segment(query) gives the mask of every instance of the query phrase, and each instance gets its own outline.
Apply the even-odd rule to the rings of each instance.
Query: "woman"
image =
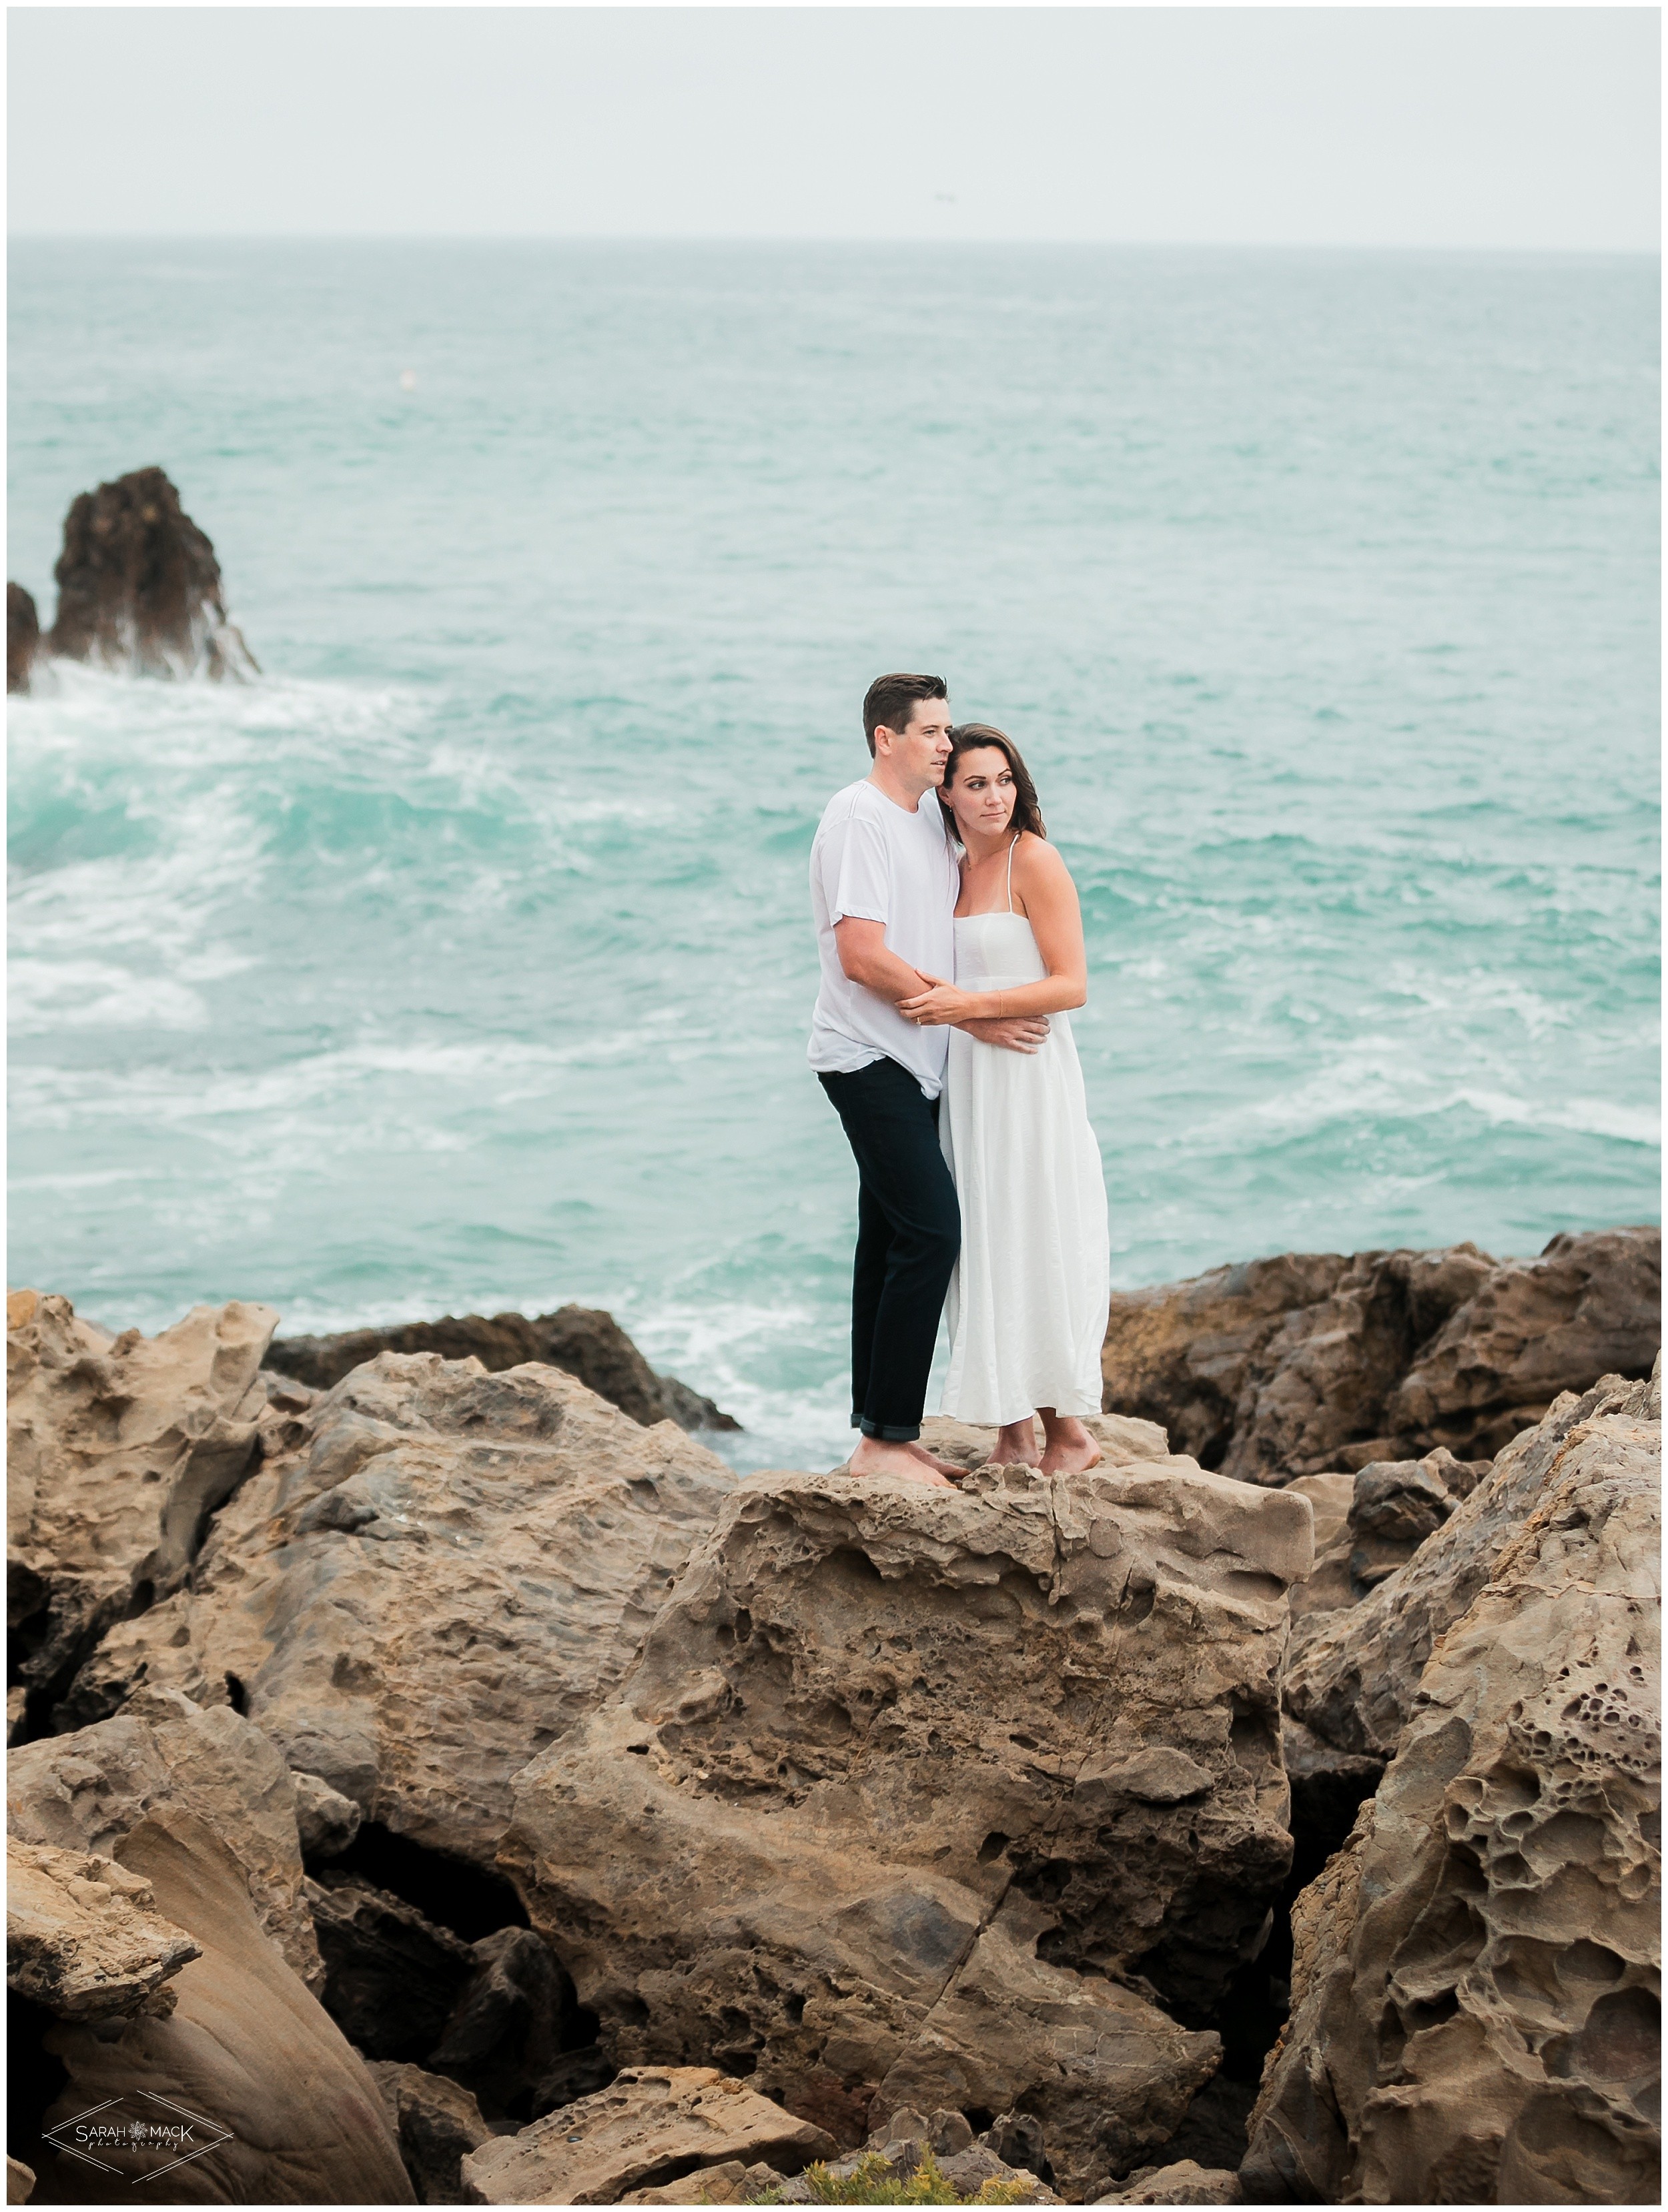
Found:
[[[1097,1463],[1101,1452],[1079,1417],[1101,1409],[1100,1356],[1109,1305],[1109,1248],[1105,1182],[1067,1012],[1087,1000],[1087,963],[1076,889],[1059,853],[1048,843],[1033,783],[1013,741],[992,726],[974,723],[954,728],[940,799],[962,849],[960,895],[955,910],[955,979],[901,1002],[900,1012],[922,1024],[952,1024],[987,1014],[1050,1016],[1050,1034],[1033,1055],[987,1046],[953,1029],[940,1132],[962,1208],[963,1243],[948,1301],[952,1352],[941,1410],[967,1422],[1000,1427],[994,1457],[1053,1472],[1080,1471]],[[1039,1460],[1032,1415],[1040,1413],[1045,1438]]]

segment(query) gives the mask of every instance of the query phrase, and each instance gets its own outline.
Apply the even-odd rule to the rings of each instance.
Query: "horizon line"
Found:
[[[1115,250],[1138,252],[1187,252],[1464,255],[1662,259],[1662,243],[1638,246],[1460,241],[1097,238],[1045,236],[976,236],[747,232],[656,233],[374,230],[291,231],[262,228],[236,231],[137,230],[112,231],[8,229],[7,245],[141,244],[214,245],[278,243],[301,245],[444,245],[655,246],[933,246]]]

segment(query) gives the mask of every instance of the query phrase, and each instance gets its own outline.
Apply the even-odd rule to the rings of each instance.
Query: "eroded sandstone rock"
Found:
[[[534,1318],[508,1311],[490,1318],[476,1315],[352,1331],[331,1336],[279,1339],[268,1353],[271,1368],[325,1390],[386,1350],[405,1354],[429,1352],[452,1361],[474,1357],[491,1373],[528,1364],[547,1364],[573,1375],[643,1426],[670,1418],[686,1431],[738,1431],[740,1424],[675,1377],[659,1375],[609,1313],[569,1305]]]
[[[429,2204],[465,2203],[460,2172],[463,2159],[493,2135],[474,2098],[456,2082],[409,2063],[375,2061],[367,2067],[380,2092],[417,2202]]]
[[[256,1459],[265,1396],[254,1380],[277,1316],[268,1308],[234,1302],[217,1310],[203,1305],[153,1339],[130,1329],[117,1337],[76,1316],[68,1299],[24,1290],[8,1296],[9,1610],[21,1650],[21,1679],[34,1705],[48,1709],[58,1688],[109,1625],[184,1583],[212,1514],[240,1484]]]
[[[188,1936],[155,1915],[154,1895],[146,1881],[106,1859],[21,1842],[9,1835],[7,1851],[7,1985],[64,2020],[107,2017],[137,2011],[201,1948]]]
[[[731,1497],[652,1627],[631,1673],[584,1723],[522,1774],[502,1857],[623,2064],[716,2058],[852,2144],[898,2103],[959,2104],[1027,2106],[1077,2162],[1068,2188],[1164,2138],[1217,2059],[1215,2038],[1186,2033],[1156,2008],[1136,1970],[1183,2004],[1206,2005],[1257,1943],[1290,1856],[1275,1707],[1288,1588],[1312,1563],[1309,1501],[1162,1464],[1067,1478],[985,1468],[951,1492],[785,1474],[752,1479]]]
[[[1148,2206],[1238,2205],[1245,2201],[1237,2172],[1224,2169],[1202,2167],[1194,2161],[1186,2160],[1160,2167],[1148,2168],[1131,2177],[1123,2188],[1095,2200],[1099,2204]]]
[[[356,1802],[367,1820],[437,1850],[490,1865],[510,1808],[510,1778],[562,1734],[621,1673],[691,1547],[735,1485],[729,1469],[668,1422],[646,1431],[562,1371],[543,1364],[488,1375],[477,1362],[383,1353],[297,1418],[301,1444],[264,1462],[217,1517],[186,1589],[111,1631],[76,1680],[70,1702],[84,1712],[117,1709],[144,1684],[170,1683],[206,1705],[236,1698],[291,1763]]]
[[[1403,1564],[1353,1607],[1301,1620],[1294,1632],[1283,1690],[1287,1711],[1341,1753],[1385,1759],[1392,1756],[1414,1705],[1423,1669],[1443,1634],[1464,1614],[1494,1574],[1495,1562],[1571,1452],[1589,1457],[1605,1451],[1604,1421],[1628,1420],[1648,1386],[1611,1376],[1579,1398],[1566,1393],[1537,1428],[1520,1436],[1495,1462],[1491,1472]]]
[[[539,2203],[604,2204],[621,2203],[627,2193],[709,2165],[765,2163],[779,2172],[794,2172],[837,2148],[822,2130],[786,2112],[740,2081],[709,2067],[649,2068],[624,2071],[608,2088],[533,2124],[515,2136],[493,2138],[464,2160],[465,2201],[491,2204]]]
[[[242,1868],[198,1816],[171,1805],[144,1818],[115,1845],[120,1863],[150,1887],[159,1915],[186,1932],[201,1950],[172,1978],[179,2003],[167,2020],[141,2013],[120,2023],[59,2024],[46,2034],[47,2049],[68,2069],[68,2084],[44,2116],[47,2130],[110,2099],[143,2114],[184,2106],[195,2120],[197,2142],[224,2131],[203,2154],[164,2172],[153,2149],[100,2145],[101,2171],[40,2143],[39,2166],[53,2202],[108,2203],[113,2192],[139,2203],[399,2203],[414,2200],[376,2089],[362,2063],[263,1931],[251,1910]]]
[[[180,678],[197,674],[241,680],[259,672],[238,629],[228,620],[220,571],[210,541],[184,512],[178,492],[161,469],[149,466],[77,495],[65,517],[62,550],[54,571],[59,596],[49,647],[54,654],[136,675]]]
[[[260,1923],[306,1986],[320,1987],[323,1970],[306,1900],[293,1787],[284,1761],[262,1732],[224,1705],[201,1711],[178,1692],[152,1693],[144,1711],[13,1749],[8,1759],[9,1827],[20,1842],[64,1851],[119,1858],[119,1843],[149,1815],[174,1807],[198,1815],[211,1828],[239,1867]]]
[[[1425,1613],[1432,1640],[1413,1695],[1402,1697],[1397,1756],[1343,1850],[1297,1902],[1292,2018],[1266,2069],[1242,2176],[1249,2197],[1264,2202],[1617,2203],[1655,2201],[1659,2177],[1659,1682],[1660,1398],[1653,1386],[1612,1381],[1522,1437],[1403,1577],[1473,1517],[1473,1558],[1489,1520],[1505,1523],[1460,1604],[1451,1559],[1448,1607]],[[1385,1709],[1369,1695],[1361,1703],[1381,1735],[1389,1733]]]
[[[1555,1238],[1538,1260],[1497,1262],[1472,1246],[1344,1255],[1290,1255],[1215,1270],[1183,1283],[1114,1295],[1103,1358],[1106,1410],[1147,1418],[1166,1427],[1174,1448],[1243,1480],[1278,1484],[1296,1474],[1356,1469],[1370,1462],[1410,1458],[1444,1445],[1463,1460],[1492,1456],[1516,1433],[1535,1423],[1560,1389],[1583,1390],[1605,1371],[1643,1376],[1659,1343],[1660,1231],[1629,1229]]]

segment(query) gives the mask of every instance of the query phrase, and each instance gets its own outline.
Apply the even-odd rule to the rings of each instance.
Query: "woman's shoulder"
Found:
[[[1029,882],[1038,888],[1070,880],[1068,870],[1057,848],[1028,830],[1020,834],[1014,853],[1014,873],[1016,883]]]

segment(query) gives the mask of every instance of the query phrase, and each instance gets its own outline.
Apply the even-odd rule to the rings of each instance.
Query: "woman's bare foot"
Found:
[[[993,1461],[999,1465],[1021,1464],[1035,1468],[1039,1461],[1033,1420],[1028,1418],[1023,1422],[1007,1425],[1000,1430],[991,1454]]]
[[[1041,1471],[1049,1473],[1084,1472],[1100,1462],[1103,1455],[1101,1449],[1080,1420],[1071,1417],[1059,1417],[1048,1409],[1041,1409],[1045,1435],[1045,1444],[1041,1462]]]
[[[922,1460],[911,1444],[861,1436],[843,1471],[855,1477],[865,1478],[886,1475],[928,1486],[952,1488],[956,1486]]]

